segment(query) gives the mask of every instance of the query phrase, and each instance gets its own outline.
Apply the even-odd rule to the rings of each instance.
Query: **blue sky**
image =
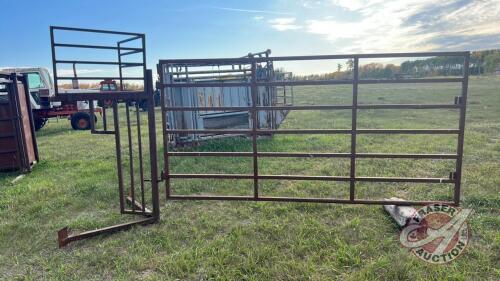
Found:
[[[308,0],[202,1],[127,1],[96,1],[92,0],[80,1],[14,1],[0,0],[2,12],[0,19],[0,32],[2,39],[0,46],[0,66],[42,66],[50,68],[49,26],[53,25],[118,30],[146,33],[148,67],[153,69],[158,59],[175,58],[225,57],[241,56],[250,52],[272,49],[274,55],[297,55],[369,52],[393,52],[439,50],[471,50],[500,48],[500,0],[485,0],[481,1],[453,0],[432,1],[426,0],[390,1],[370,0]]]

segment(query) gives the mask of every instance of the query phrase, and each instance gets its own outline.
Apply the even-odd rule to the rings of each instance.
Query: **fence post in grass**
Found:
[[[356,141],[357,119],[357,103],[358,89],[359,67],[359,58],[355,56],[353,67],[353,77],[352,100],[352,108],[351,141],[350,167],[350,201],[355,201],[355,184],[356,180],[355,175],[356,171],[355,167],[356,163]]]

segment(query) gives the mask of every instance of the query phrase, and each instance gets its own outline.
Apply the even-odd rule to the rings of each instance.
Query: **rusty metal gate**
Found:
[[[240,200],[363,204],[423,205],[439,202],[430,200],[418,201],[373,200],[355,197],[356,182],[419,183],[454,183],[453,199],[445,203],[458,205],[460,201],[460,192],[467,91],[468,83],[469,52],[428,52],[426,53],[401,53],[305,56],[224,58],[218,59],[184,59],[160,60],[158,67],[160,82],[157,86],[162,90],[162,106],[164,149],[164,168],[162,175],[166,184],[166,200]],[[463,76],[456,78],[398,78],[392,79],[363,79],[359,78],[360,59],[393,59],[409,57],[434,57],[436,56],[455,57],[462,58],[460,68],[463,72]],[[382,83],[461,83],[461,95],[455,98],[454,103],[440,104],[358,104],[358,85]],[[368,109],[459,109],[459,128],[433,129],[357,129],[357,119],[358,111]],[[420,134],[457,135],[457,153],[449,154],[405,154],[383,153],[357,153],[357,136],[362,134],[383,134],[389,136],[396,134]],[[259,97],[259,87],[294,86],[307,85],[352,85],[352,105],[295,105],[273,106],[263,105]],[[356,175],[356,160],[361,158],[414,159],[452,159],[456,161],[455,170],[446,178],[412,177],[372,177]],[[352,79],[264,81],[259,79],[258,70],[265,64],[278,62],[335,60],[336,59],[352,60],[353,64]],[[276,111],[279,110],[352,110],[351,129],[283,129],[259,127],[259,111]],[[341,134],[350,135],[350,152],[343,153],[265,152],[259,151],[257,141],[260,136],[277,134]],[[270,175],[259,173],[258,159],[263,157],[338,158],[350,158],[350,171],[349,176]],[[282,180],[342,181],[350,183],[349,199],[322,198],[272,197],[259,195],[259,181],[270,180]],[[249,87],[251,94],[250,106],[227,107],[205,106],[169,106],[168,99],[172,91],[178,88],[199,88],[201,87],[222,88]],[[181,111],[238,111],[247,110],[251,112],[251,129],[208,129],[200,130],[169,128],[169,113]],[[216,156],[239,157],[251,157],[253,162],[253,174],[200,174],[172,173],[170,162],[171,157],[213,157]],[[250,136],[252,143],[252,152],[220,152],[216,151],[192,152],[169,151],[169,138],[185,134],[206,135],[234,134]],[[171,179],[253,179],[253,196],[178,195],[171,191]],[[241,74],[250,73],[247,80],[233,82],[222,79],[209,81],[192,81],[185,79],[174,79],[175,73],[171,73],[172,69],[186,70],[194,67],[214,67],[240,71]]]
[[[102,115],[102,127],[98,129],[94,118],[90,118],[91,132],[103,138],[114,136],[115,146],[119,206],[121,214],[137,215],[142,218],[133,221],[73,235],[69,234],[68,228],[61,229],[58,233],[59,246],[63,247],[70,242],[102,234],[126,229],[134,225],[141,225],[157,222],[159,217],[157,158],[155,122],[155,110],[149,110],[147,114],[147,121],[142,119],[138,104],[146,101],[149,108],[154,108],[152,71],[146,68],[145,34],[135,33],[50,26],[55,96],[51,101],[84,101],[88,102],[91,117],[97,113],[96,106],[100,104]],[[60,84],[64,80],[101,81],[112,81],[117,88],[113,90],[109,85],[107,89],[63,89]],[[71,53],[65,52],[59,49],[71,50],[77,49],[89,51],[92,56],[102,57],[102,51],[110,52],[115,60],[84,60],[74,59]],[[93,66],[111,66],[110,73],[106,76],[77,75],[80,65]],[[98,45],[80,44],[81,37],[92,36],[105,36],[106,41],[112,40],[116,45]],[[72,66],[76,70],[75,76],[62,76],[58,74],[65,65]],[[128,89],[126,84],[130,81],[137,81],[143,85],[141,89]],[[135,75],[125,74],[123,69],[136,68]],[[141,132],[144,132],[143,125],[147,125],[148,135],[146,140]],[[67,43],[61,40],[66,40],[79,43]],[[149,153],[149,160],[144,156]],[[150,194],[150,199],[146,198]]]

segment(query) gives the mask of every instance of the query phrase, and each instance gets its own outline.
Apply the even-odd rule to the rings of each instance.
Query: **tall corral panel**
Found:
[[[29,101],[29,94],[27,82],[25,76],[19,76],[14,73],[10,74],[6,73],[0,73],[0,171],[6,171],[19,170],[23,172],[29,171],[38,160],[37,146],[34,131],[31,109]]]

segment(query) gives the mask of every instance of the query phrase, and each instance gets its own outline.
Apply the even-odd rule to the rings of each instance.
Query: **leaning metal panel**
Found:
[[[124,214],[141,215],[140,219],[125,223],[70,235],[67,228],[61,229],[58,233],[59,247],[64,246],[70,242],[102,234],[126,229],[132,226],[157,222],[159,218],[159,201],[155,118],[153,92],[154,94],[152,71],[146,69],[145,35],[138,33],[50,26],[55,95],[55,100],[62,101],[88,101],[91,116],[98,111],[102,112],[104,130],[96,131],[94,118],[91,118],[91,134],[114,135],[115,142],[120,213]],[[115,52],[116,61],[65,59],[58,59],[58,49],[83,49],[92,51],[93,57],[102,58],[98,51]],[[105,36],[106,41],[110,41],[107,35],[120,37],[115,46],[107,45],[93,45],[82,43],[65,43],[55,42],[56,32],[65,32],[74,41],[82,38],[82,34],[88,34],[96,36]],[[119,74],[116,76],[92,76],[78,75],[77,65],[110,65]],[[100,89],[78,89],[78,80],[102,82]],[[73,65],[74,76],[59,76],[57,65]],[[142,120],[138,102],[146,102],[149,109],[147,115],[147,120]],[[123,74],[123,68],[135,68],[140,67],[139,76],[133,77]],[[72,80],[74,86],[72,90],[60,89],[58,82],[64,80]],[[147,123],[149,144],[143,144],[141,127]],[[127,89],[126,81],[138,81],[143,84],[138,86],[134,89]],[[146,182],[150,183],[151,200],[147,200]],[[145,160],[144,149],[149,145],[149,161]],[[124,59],[133,54],[138,61],[129,62]],[[130,47],[129,42],[135,42],[140,47]],[[121,128],[126,127],[124,139]],[[113,111],[106,116],[106,108]],[[96,104],[100,104],[102,109],[95,109]],[[153,210],[146,208],[149,203]],[[151,170],[147,173],[147,165]],[[127,169],[122,168],[127,163]],[[125,139],[125,145],[121,144]]]
[[[165,181],[167,200],[230,200],[275,201],[331,203],[368,204],[420,205],[441,202],[458,205],[460,201],[464,132],[468,82],[469,52],[428,52],[424,53],[397,53],[306,56],[225,58],[213,59],[184,59],[160,60],[158,67],[159,82],[158,86],[162,92],[161,98],[164,145],[164,168],[162,176]],[[451,56],[463,58],[463,74],[460,78],[363,79],[359,78],[359,60],[369,58],[435,57],[433,56]],[[358,86],[362,84],[381,84],[414,83],[418,84],[437,83],[459,83],[461,87],[461,96],[455,99],[455,104],[358,104]],[[459,109],[459,129],[357,129],[357,112],[364,109]],[[389,136],[395,134],[456,135],[458,139],[456,153],[450,154],[409,154],[387,153],[357,153],[357,136],[362,134],[385,134]],[[266,106],[259,103],[259,87],[290,86],[301,86],[304,85],[352,85],[352,105],[290,105],[282,106],[274,105]],[[360,158],[441,159],[452,159],[456,161],[455,168],[447,178],[409,177],[365,177],[356,175],[356,160]],[[348,59],[353,61],[353,79],[327,80],[294,80],[290,79],[266,81],[258,80],[259,70],[262,64],[283,61],[329,60],[327,59]],[[355,198],[356,182],[419,183],[454,183],[453,201],[392,201]],[[291,129],[261,128],[258,111],[295,110],[340,110],[352,110],[351,129]],[[259,152],[256,139],[260,136],[273,134],[340,134],[351,135],[350,153]],[[264,157],[304,157],[345,158],[350,159],[350,167],[349,176],[264,175],[259,173],[258,159]],[[343,181],[350,183],[349,199],[318,198],[266,197],[259,195],[259,183],[261,179],[294,180]],[[171,172],[171,164],[169,158],[174,156],[181,157],[199,157],[224,156],[253,157],[253,173],[247,174],[180,174]],[[187,134],[237,134],[250,136],[252,141],[252,152],[181,152],[169,151],[169,142],[177,136]],[[250,91],[250,105],[237,107],[231,106],[175,106],[168,102],[171,92],[196,89],[204,87],[216,87],[222,90],[231,87],[248,87]],[[178,112],[237,110],[249,110],[251,127],[243,129],[235,128],[215,129],[177,128],[169,123],[169,117]],[[170,186],[171,179],[246,179],[254,182],[253,196],[243,196],[177,195],[172,193]],[[172,79],[172,71],[176,69],[185,69],[191,66],[219,67],[232,67],[236,65],[244,65],[246,80],[220,81],[191,81],[187,79]]]

